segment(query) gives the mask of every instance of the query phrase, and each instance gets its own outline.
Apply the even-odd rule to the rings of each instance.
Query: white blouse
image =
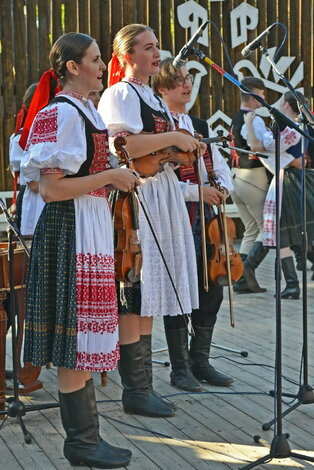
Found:
[[[124,82],[120,82],[105,90],[100,100],[98,111],[103,118],[108,129],[110,137],[114,137],[117,133],[124,132],[128,134],[139,134],[143,129],[143,123],[141,117],[141,112],[140,101],[136,92],[132,87],[136,88],[143,101],[157,111],[161,111],[171,119],[170,112],[166,104],[162,99],[158,100],[149,86],[132,81],[132,86],[128,85]],[[110,139],[110,147],[112,152],[115,153],[113,145],[113,139]],[[173,129],[175,128],[172,121]]]
[[[87,150],[85,134],[85,121],[75,108],[67,103],[54,103],[49,105],[37,114],[31,128],[21,165],[24,178],[28,181],[39,181],[40,175],[40,170],[44,168],[56,168],[61,169],[64,175],[69,175],[76,174],[87,157]],[[68,92],[61,92],[56,96],[65,96],[74,103],[100,131],[106,128],[99,114],[95,108],[91,100],[87,99],[76,93]]]

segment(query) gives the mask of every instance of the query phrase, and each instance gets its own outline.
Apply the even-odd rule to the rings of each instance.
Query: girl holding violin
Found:
[[[114,370],[119,358],[117,301],[115,289],[112,226],[111,213],[107,198],[107,186],[113,186],[123,191],[132,190],[140,181],[129,169],[111,169],[107,130],[93,104],[87,97],[91,90],[102,90],[102,77],[106,68],[101,58],[99,48],[94,39],[85,34],[67,33],[59,38],[53,46],[50,55],[51,69],[44,73],[35,92],[19,143],[26,143],[23,165],[24,175],[33,181],[39,181],[39,192],[46,203],[37,223],[33,240],[27,282],[24,360],[40,366],[52,361],[57,368],[61,420],[66,433],[64,455],[71,465],[82,465],[99,468],[114,468],[123,467],[129,463],[131,454],[129,450],[112,446],[101,438],[93,382],[90,372]]]
[[[193,237],[182,193],[171,164],[166,164],[161,171],[152,176],[140,179],[142,183],[139,189],[139,196],[146,208],[181,302],[179,303],[151,230],[141,207],[139,209],[139,229],[142,252],[141,282],[133,283],[121,282],[119,286],[119,309],[120,355],[119,367],[123,388],[122,402],[125,412],[150,416],[173,416],[174,410],[170,403],[162,400],[152,389],[151,337],[153,317],[160,315],[180,316],[198,307],[197,271]],[[153,161],[151,153],[171,146],[175,146],[185,152],[192,152],[203,145],[193,136],[175,131],[170,113],[165,103],[154,95],[148,84],[149,78],[159,73],[160,55],[157,38],[150,27],[138,24],[131,24],[121,29],[115,37],[113,47],[114,54],[109,69],[109,85],[118,82],[106,90],[102,96],[98,109],[108,129],[111,137],[126,136],[126,148],[130,156],[135,160],[146,155],[145,159]]]
[[[197,257],[198,274],[199,308],[193,309],[191,317],[194,334],[188,347],[188,332],[183,317],[164,316],[164,323],[172,370],[170,375],[172,384],[181,389],[189,391],[201,391],[200,381],[204,381],[212,385],[227,386],[233,383],[233,379],[217,370],[208,362],[213,331],[217,316],[223,297],[223,287],[209,280],[208,291],[205,291],[203,283],[203,264],[201,248],[201,231],[199,197],[196,173],[193,164],[186,167],[182,166],[176,171],[189,214],[192,227]],[[205,121],[186,114],[186,105],[191,100],[192,84],[192,78],[185,66],[175,69],[172,64],[174,58],[167,58],[160,63],[160,71],[153,79],[153,88],[163,99],[167,103],[177,127],[189,130],[192,134],[196,131],[207,137],[215,136]],[[212,206],[219,206],[233,188],[231,178],[230,169],[215,145],[211,144],[201,160],[201,177],[203,185],[202,189],[205,206],[205,220],[208,224],[214,217]],[[218,181],[223,189],[223,193],[209,183],[209,173],[215,172]],[[211,246],[208,242],[207,246],[208,260],[211,255]]]

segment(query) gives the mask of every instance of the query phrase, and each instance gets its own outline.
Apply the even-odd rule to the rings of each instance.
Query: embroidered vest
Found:
[[[107,170],[111,168],[110,161],[110,157],[108,139],[108,133],[107,129],[101,130],[97,129],[95,126],[81,110],[78,106],[75,105],[72,101],[65,97],[59,96],[51,100],[49,104],[65,102],[74,107],[82,117],[85,123],[85,131],[87,147],[87,156],[86,161],[84,161],[79,170],[75,175],[67,175],[68,178],[86,176]]]

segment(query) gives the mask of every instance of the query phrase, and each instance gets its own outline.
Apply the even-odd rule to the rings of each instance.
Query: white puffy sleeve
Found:
[[[46,108],[38,113],[33,123],[25,149],[24,155],[21,164],[21,170],[26,181],[39,181],[41,170],[51,168],[60,170],[65,175],[69,175],[77,173],[82,164],[87,159],[86,151],[85,124],[83,119],[75,108],[67,103],[56,103]]]
[[[109,137],[114,136],[118,133],[124,132],[127,134],[137,134],[141,132],[143,128],[143,123],[141,117],[140,101],[134,89],[125,83],[117,83],[117,84],[105,90],[101,98],[98,108],[98,110],[109,132]]]
[[[9,153],[10,167],[11,167],[13,171],[18,172],[20,171],[20,165],[23,155],[23,149],[20,147],[19,142],[21,135],[20,133],[16,134],[12,134],[10,138],[9,147]]]
[[[253,127],[255,135],[258,140],[262,141],[264,135],[268,130],[263,119],[260,116],[256,115],[253,121]],[[244,123],[241,129],[241,136],[246,140],[248,139],[248,135],[247,128],[246,124]]]

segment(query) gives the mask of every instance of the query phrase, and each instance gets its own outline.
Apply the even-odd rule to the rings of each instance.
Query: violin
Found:
[[[131,167],[141,176],[147,177],[152,176],[162,171],[166,163],[172,163],[175,165],[191,165],[194,161],[196,157],[194,152],[185,152],[181,150],[175,146],[170,146],[141,157],[135,158],[131,158],[130,160],[132,163]],[[184,129],[177,129],[177,131],[190,135],[190,132]]]
[[[235,237],[235,225],[233,220],[229,217],[225,217],[225,226],[222,218],[222,214],[220,211],[220,214],[207,224],[206,231],[207,229],[207,236],[211,243],[212,249],[212,255],[208,264],[208,271],[210,279],[214,282],[224,286],[228,286],[227,258],[226,243],[228,238],[228,244],[229,252],[228,257],[230,264],[231,281],[235,282],[239,280],[243,273],[243,263],[239,254],[235,252],[233,245],[233,240]],[[227,232],[227,238],[225,235]]]
[[[141,245],[138,236],[138,230],[139,230],[137,201],[133,192],[128,193],[120,191],[119,195],[114,207],[114,214],[115,228],[117,232],[117,244],[114,250],[115,266],[115,277],[117,281],[137,283],[140,279],[140,274],[142,266],[142,258]],[[128,155],[126,150],[123,146],[126,142],[124,137],[119,136],[115,139],[114,144],[122,162],[128,164]]]
[[[239,254],[235,252],[233,245],[233,240],[235,237],[235,225],[233,220],[225,216],[225,201],[222,202],[223,211],[218,206],[218,215],[211,221],[207,225],[206,230],[208,239],[211,244],[212,250],[211,258],[208,262],[208,274],[211,280],[216,283],[223,286],[228,285],[230,317],[231,326],[234,327],[234,319],[232,297],[232,283],[239,280],[243,273],[243,263]],[[216,189],[223,191],[213,171],[209,176],[209,180]]]

